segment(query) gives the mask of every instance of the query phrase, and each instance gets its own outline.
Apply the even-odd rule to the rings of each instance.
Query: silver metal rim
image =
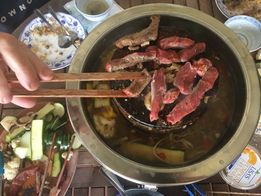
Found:
[[[246,47],[241,43],[233,32],[218,21],[210,16],[199,11],[191,8],[176,5],[164,4],[148,4],[131,8],[113,16],[101,24],[92,31],[81,45],[73,59],[69,72],[76,73],[82,72],[87,57],[92,48],[92,46],[108,32],[127,22],[140,17],[155,15],[167,15],[186,19],[201,24],[212,31],[227,43],[238,59],[240,59],[242,72],[245,77],[247,100],[243,119],[233,137],[219,151],[202,161],[185,167],[169,168],[162,168],[143,165],[128,159],[114,152],[103,143],[92,129],[84,115],[83,106],[80,98],[67,98],[67,108],[69,113],[70,119],[75,131],[80,135],[85,146],[98,162],[104,167],[119,176],[136,183],[148,184],[161,186],[180,185],[198,181],[211,176],[217,173],[227,166],[239,154],[240,154],[248,143],[255,130],[259,118],[260,102],[260,90],[258,78],[253,59],[250,55]],[[80,82],[67,83],[66,87],[72,89],[80,89]]]

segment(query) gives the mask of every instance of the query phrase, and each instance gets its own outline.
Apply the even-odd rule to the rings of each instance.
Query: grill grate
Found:
[[[261,196],[260,190],[257,192],[253,192],[236,190],[232,190],[232,188],[228,185],[224,183],[198,183],[198,185],[202,187],[201,188],[205,190],[207,196]],[[118,192],[117,191],[114,187],[110,186],[106,186],[102,187],[87,187],[75,188],[73,187],[69,189],[66,195],[67,196],[116,196]],[[181,196],[185,196],[188,194],[183,191],[183,187],[177,187],[179,188],[174,191],[167,188],[169,190],[159,188],[159,192],[163,193],[166,196],[173,196],[173,194]],[[196,196],[200,195],[195,192],[194,195]]]

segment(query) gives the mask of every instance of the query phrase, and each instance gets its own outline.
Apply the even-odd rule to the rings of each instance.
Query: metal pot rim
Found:
[[[148,184],[164,186],[185,184],[201,180],[211,176],[217,173],[229,164],[237,155],[241,153],[251,138],[259,118],[260,110],[260,96],[258,76],[256,70],[254,62],[248,50],[239,40],[234,33],[220,22],[208,15],[197,10],[187,7],[175,5],[158,3],[160,4],[149,4],[133,7],[111,17],[94,29],[86,38],[76,53],[71,64],[69,71],[75,73],[82,72],[88,54],[91,50],[93,45],[107,33],[123,24],[127,22],[141,17],[155,15],[164,15],[182,18],[188,20],[198,23],[214,32],[219,38],[224,40],[233,52],[237,59],[240,59],[240,65],[245,78],[246,88],[246,105],[243,118],[238,128],[232,138],[217,152],[200,162],[183,167],[171,168],[162,168],[143,165],[125,158],[106,147],[103,143],[92,130],[85,117],[82,103],[80,98],[67,98],[67,108],[69,113],[70,119],[75,131],[77,131],[82,139],[85,146],[94,157],[101,165],[119,176],[136,183]],[[80,89],[80,82],[74,83],[67,83],[65,88],[76,89]]]

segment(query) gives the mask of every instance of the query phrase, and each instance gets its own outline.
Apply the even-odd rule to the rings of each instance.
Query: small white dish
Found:
[[[254,18],[249,16],[243,15],[239,15],[229,18],[224,24],[237,34],[240,39],[246,45],[250,52],[253,52],[261,48],[261,22]]]
[[[74,3],[77,10],[80,13],[88,20],[93,21],[101,21],[105,19],[109,14],[113,4],[113,0],[74,0]]]
[[[70,65],[72,59],[77,49],[72,45],[67,48],[60,48],[58,45],[58,38],[57,34],[51,31],[44,29],[47,25],[39,18],[35,18],[28,24],[20,35],[19,40],[26,44],[42,61],[48,65],[50,69],[55,70],[62,69]],[[70,15],[64,13],[58,12],[57,15],[60,20],[68,30],[72,31],[77,32],[79,38],[83,40],[85,37],[85,31],[79,21]],[[49,13],[44,15],[51,24],[55,25],[58,29],[59,27],[54,18]]]

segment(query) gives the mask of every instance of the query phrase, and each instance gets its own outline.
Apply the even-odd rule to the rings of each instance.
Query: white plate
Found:
[[[261,48],[261,22],[252,17],[243,15],[236,15],[238,16],[234,16],[228,19],[224,24],[237,34],[241,41],[246,45],[250,52],[253,52]]]
[[[44,62],[53,70],[56,70],[64,68],[70,65],[72,59],[77,49],[72,45],[67,48],[60,48],[58,45],[58,38],[57,34],[56,34],[51,31],[45,32],[44,27],[48,26],[39,18],[35,18],[26,26],[24,30],[21,34],[19,39],[23,42]],[[57,14],[59,19],[63,23],[65,27],[71,31],[77,32],[79,38],[84,39],[85,37],[85,33],[84,29],[78,20],[70,15],[64,13],[58,12]],[[48,13],[49,14],[45,14],[46,17],[51,24],[59,28],[59,25],[52,16]]]

